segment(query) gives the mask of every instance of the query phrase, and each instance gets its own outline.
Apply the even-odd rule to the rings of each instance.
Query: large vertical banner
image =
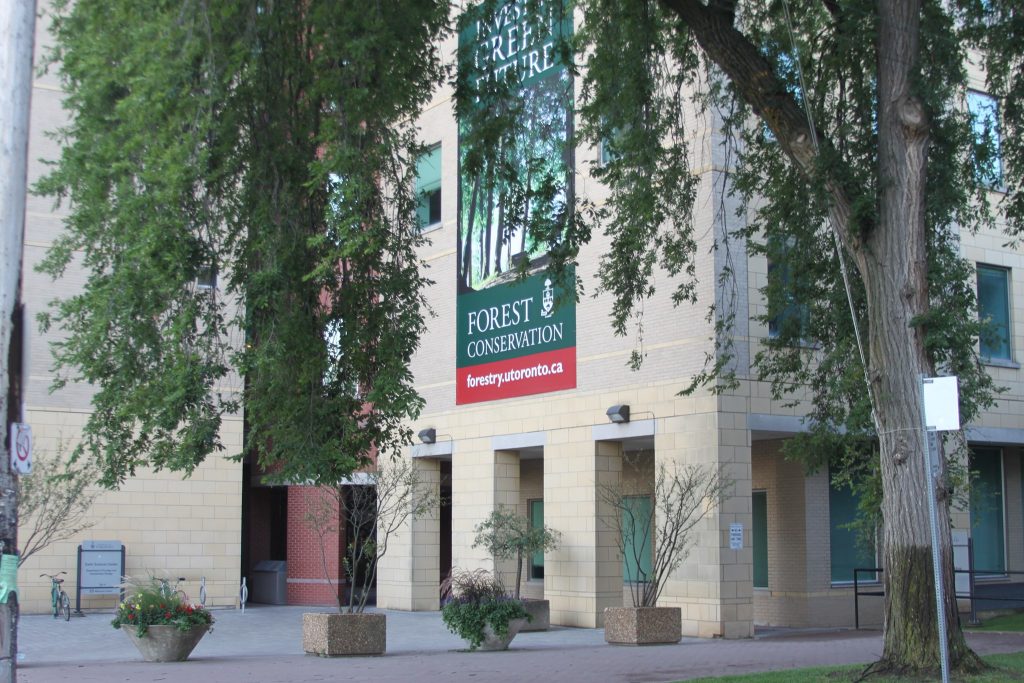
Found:
[[[528,17],[527,0],[496,3],[492,14],[481,5],[470,9],[459,36],[461,51],[473,56],[459,67],[471,71],[461,75],[475,82],[483,79],[508,83],[509,111],[517,112],[513,139],[506,140],[507,148],[487,151],[495,159],[478,171],[467,172],[467,145],[463,144],[473,125],[486,125],[486,117],[460,118],[457,273],[457,405],[572,388],[576,386],[575,296],[563,296],[544,273],[549,245],[535,241],[524,227],[529,222],[550,218],[539,214],[571,211],[574,162],[572,146],[573,86],[571,74],[558,57],[557,42],[572,31],[572,17],[563,0],[534,0]],[[517,279],[517,271],[524,269],[530,274],[523,280]],[[509,168],[516,177],[508,179]]]

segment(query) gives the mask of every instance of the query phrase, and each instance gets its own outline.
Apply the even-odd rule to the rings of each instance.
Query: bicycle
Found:
[[[64,580],[58,576],[66,574],[65,570],[53,575],[44,573],[39,575],[41,577],[45,576],[51,579],[51,600],[53,615],[55,619],[62,615],[66,622],[70,620],[71,613],[69,597],[63,589],[61,585]]]
[[[186,581],[186,577],[177,577],[173,587],[170,584],[170,578],[158,578],[159,585],[159,591],[162,596],[166,598],[170,598],[176,596],[186,605],[189,601],[188,595],[184,591],[179,588],[181,582]]]

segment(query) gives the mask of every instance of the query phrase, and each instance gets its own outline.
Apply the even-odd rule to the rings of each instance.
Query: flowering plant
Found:
[[[519,599],[508,597],[502,584],[495,576],[483,569],[471,571],[455,571],[444,587],[446,593],[442,610],[442,619],[448,629],[468,642],[471,651],[479,648],[485,639],[484,628],[489,625],[496,635],[503,637],[509,633],[509,622],[518,619],[532,620]]]
[[[132,592],[118,607],[111,624],[116,630],[126,625],[135,627],[138,636],[143,637],[150,625],[170,625],[182,631],[189,631],[193,626],[210,625],[214,620],[212,614],[204,607],[188,603],[180,592],[169,591],[157,579],[150,579],[146,584],[128,584]]]

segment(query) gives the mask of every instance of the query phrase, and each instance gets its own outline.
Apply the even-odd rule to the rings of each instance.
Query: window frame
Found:
[[[752,549],[752,580],[754,589],[768,589],[770,585],[770,576],[768,532],[768,491],[764,489],[757,489],[752,491],[751,545]],[[758,583],[759,579],[759,567],[762,563],[758,561],[759,551],[763,548],[764,555],[763,560],[763,585]],[[762,497],[764,512],[763,520],[759,520],[757,510],[760,504],[754,501]],[[759,522],[763,522],[763,530]]]
[[[830,586],[840,588],[854,585],[854,576],[852,570],[858,568],[864,558],[860,556],[862,550],[858,547],[855,530],[840,528],[849,523],[853,519],[843,519],[838,525],[836,518],[837,501],[832,498],[836,495],[845,495],[854,505],[855,516],[858,502],[856,494],[847,487],[835,487],[830,467],[827,473],[829,520],[828,524],[829,536],[829,576]],[[853,547],[855,551],[854,564],[850,569],[851,573],[849,579],[835,578],[836,571],[835,560],[837,554],[833,549],[837,547]],[[876,532],[876,542],[873,549],[872,568],[879,567],[879,551]],[[877,573],[862,581],[858,579],[859,583],[876,583],[881,581]],[[836,535],[847,537],[841,538],[837,543]]]
[[[528,499],[527,504],[529,521],[531,529],[543,528],[544,524],[544,501],[542,497],[537,499]],[[530,555],[528,559],[527,581],[544,581],[544,552],[540,551]],[[540,512],[539,519],[536,513],[536,506],[539,505]]]
[[[623,584],[649,583],[653,574],[654,544],[654,503],[653,496],[649,494],[623,496],[623,508],[619,511],[623,517],[622,523],[623,543]],[[635,551],[630,555],[630,549],[634,548],[638,529],[633,527],[633,540],[628,540],[624,537],[628,530],[626,520],[628,501],[646,501],[647,529],[642,536],[641,552],[645,546],[648,551],[641,557],[647,560],[646,566],[641,562],[636,564],[633,572],[629,571],[631,562],[635,559]],[[640,580],[641,575],[648,576],[647,580]]]
[[[977,576],[977,580],[997,580],[1005,578],[1008,562],[1008,550],[1007,487],[1004,449],[998,446],[982,445],[972,445],[969,450],[968,462],[969,471],[975,472],[975,459],[980,456],[997,458],[999,485],[998,497],[999,536],[1000,551],[1002,567],[981,567],[982,571],[989,569],[1005,572],[1001,574],[995,573]],[[975,514],[976,507],[974,481],[972,476],[971,487],[971,493],[968,507],[970,518],[970,535],[975,549],[974,570],[977,565],[977,560],[975,530],[976,523]],[[994,496],[982,494],[984,500],[989,501]]]
[[[416,160],[416,175],[415,188],[417,224],[421,233],[439,228],[443,223],[443,158],[442,143],[438,142],[428,146],[423,153]],[[421,165],[425,159],[436,154],[436,177],[431,177],[430,182],[426,183],[421,182]],[[433,216],[433,206],[435,193],[437,198],[437,220],[430,220]]]
[[[994,323],[998,329],[1003,329],[1004,335],[1001,339],[1001,347],[1006,347],[1005,355],[993,355],[990,348],[986,350],[986,343],[983,338],[979,338],[978,347],[979,356],[983,364],[1015,368],[1020,367],[1015,360],[1013,337],[1013,331],[1012,268],[979,262],[976,265],[976,285],[977,303],[979,320],[992,319],[991,312],[991,306],[985,306],[987,310],[983,310],[982,285],[982,276],[983,272],[1002,275],[1003,290],[1003,300],[999,302],[1005,309],[1005,322]]]
[[[982,90],[968,88],[965,95],[965,107],[967,111],[975,144],[979,145],[983,143],[982,136],[986,126],[991,123],[990,133],[993,137],[993,157],[989,160],[991,168],[982,169],[975,159],[975,174],[977,182],[990,190],[1005,191],[1002,146],[1001,103],[998,98]],[[977,103],[983,106],[971,106]]]

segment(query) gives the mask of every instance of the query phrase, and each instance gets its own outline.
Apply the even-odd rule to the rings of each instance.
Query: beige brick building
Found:
[[[860,548],[846,526],[853,518],[856,503],[848,491],[831,487],[827,470],[811,474],[779,455],[781,441],[802,429],[800,411],[772,400],[768,385],[756,381],[749,362],[769,330],[752,318],[764,313],[765,258],[746,255],[743,243],[732,237],[730,250],[712,249],[713,241],[743,225],[723,189],[725,163],[710,114],[693,120],[693,166],[701,181],[695,211],[700,292],[696,306],[672,307],[670,276],[657,273],[658,294],[644,305],[644,337],[613,337],[609,323],[610,299],[594,295],[599,256],[607,246],[601,235],[580,254],[577,272],[586,294],[576,306],[575,387],[460,405],[457,400],[459,261],[463,258],[458,206],[459,130],[452,113],[451,90],[442,90],[421,119],[423,141],[439,154],[440,212],[427,228],[431,243],[421,252],[434,282],[428,297],[435,314],[413,368],[427,407],[414,429],[433,428],[437,442],[413,446],[408,454],[452,502],[436,519],[418,519],[382,571],[377,590],[381,606],[398,609],[438,609],[437,580],[452,568],[492,568],[492,560],[473,546],[474,528],[496,505],[511,506],[561,532],[561,546],[545,555],[542,570],[527,573],[523,594],[550,599],[553,624],[600,628],[604,607],[629,604],[623,564],[598,491],[601,485],[631,478],[652,485],[656,462],[719,463],[733,483],[730,497],[699,529],[694,550],[666,587],[659,604],[682,606],[684,635],[750,637],[756,626],[853,626],[853,568],[876,566],[872,550]],[[976,569],[1024,570],[1021,458],[1024,409],[1019,360],[1024,352],[1022,255],[997,232],[962,236],[962,254],[1005,285],[1004,293],[981,292],[989,314],[1005,303],[1007,322],[1005,357],[991,356],[988,369],[1007,391],[977,424],[966,425],[965,434],[974,451],[971,467],[980,470],[992,504],[956,514],[957,535],[974,534]],[[677,396],[712,350],[712,328],[704,314],[711,303],[735,306],[738,389],[724,395]],[[588,171],[600,162],[600,149],[575,149],[575,190],[600,204],[603,190]],[[859,608],[861,624],[881,623],[881,600],[864,597]],[[715,282],[726,262],[736,274],[732,305]],[[626,403],[633,418],[626,424],[610,424],[605,410]],[[645,364],[635,373],[626,366],[633,350],[645,353]],[[730,527],[742,525],[742,549],[730,548]]]
[[[768,330],[751,319],[765,310],[759,291],[768,277],[765,260],[749,256],[737,239],[728,251],[710,249],[713,241],[739,225],[731,200],[722,196],[724,163],[710,119],[694,118],[693,166],[701,181],[696,205],[699,301],[695,306],[672,306],[669,275],[657,274],[658,294],[644,306],[644,336],[614,337],[608,324],[609,296],[594,296],[599,256],[608,245],[601,235],[580,254],[577,272],[587,293],[575,307],[574,387],[457,405],[458,133],[449,89],[441,89],[421,118],[423,141],[439,149],[439,215],[431,218],[422,254],[435,284],[427,292],[434,316],[413,367],[426,407],[414,430],[434,428],[437,442],[410,446],[408,455],[449,500],[436,515],[415,520],[386,557],[377,583],[378,606],[391,609],[437,610],[439,580],[452,568],[491,567],[491,559],[473,546],[474,528],[497,505],[512,506],[561,532],[561,545],[528,569],[523,594],[550,599],[554,624],[600,628],[604,608],[627,602],[623,562],[598,487],[619,481],[650,485],[657,462],[721,464],[733,484],[729,498],[698,528],[694,550],[666,587],[660,604],[682,606],[684,635],[750,637],[756,625],[847,626],[854,622],[850,568],[874,563],[858,554],[844,525],[851,518],[851,499],[830,486],[826,471],[810,475],[778,454],[781,441],[801,429],[800,412],[771,400],[768,386],[753,380],[749,362]],[[223,437],[229,451],[210,459],[187,481],[176,474],[141,472],[119,491],[103,493],[93,508],[95,527],[32,558],[19,573],[23,609],[30,612],[48,609],[48,584],[38,573],[68,570],[73,597],[76,546],[84,540],[121,540],[127,548],[127,574],[187,576],[186,590],[195,595],[199,578],[206,577],[213,605],[233,605],[241,576],[249,573],[253,559],[274,559],[282,531],[258,516],[294,500],[251,486],[252,472],[227,458],[241,451],[242,418],[227,421]],[[977,263],[1006,307],[1006,353],[991,359],[990,372],[1008,390],[967,434],[994,502],[972,517],[966,510],[954,517],[958,528],[973,535],[989,570],[1024,570],[1024,480],[1020,469],[1024,440],[1024,384],[1018,362],[1024,355],[1024,257],[996,232],[962,236],[963,256]],[[50,395],[51,363],[46,345],[56,337],[32,332],[27,407],[38,451],[55,455],[59,445],[74,446],[89,408],[88,388],[76,387]],[[677,395],[702,366],[714,331],[704,315],[709,304],[726,300],[715,279],[727,263],[734,271],[738,389],[725,395]],[[60,230],[61,215],[46,199],[28,198],[23,295],[31,317],[53,297],[82,287],[83,273],[72,270],[56,287],[33,269]],[[34,83],[30,183],[45,171],[38,160],[57,157],[55,143],[43,134],[61,124],[60,89],[53,75],[41,75]],[[603,192],[588,170],[600,161],[600,149],[580,148],[575,151],[575,188],[600,204]],[[629,405],[630,422],[611,424],[605,412],[613,405]],[[880,622],[880,601],[862,603],[861,622]],[[243,490],[269,499],[261,512],[243,506]],[[626,364],[634,349],[645,353],[644,366],[633,372]],[[731,548],[730,530],[742,528],[742,548]],[[49,38],[38,23],[37,54]],[[85,606],[113,606],[110,597],[99,597]]]

